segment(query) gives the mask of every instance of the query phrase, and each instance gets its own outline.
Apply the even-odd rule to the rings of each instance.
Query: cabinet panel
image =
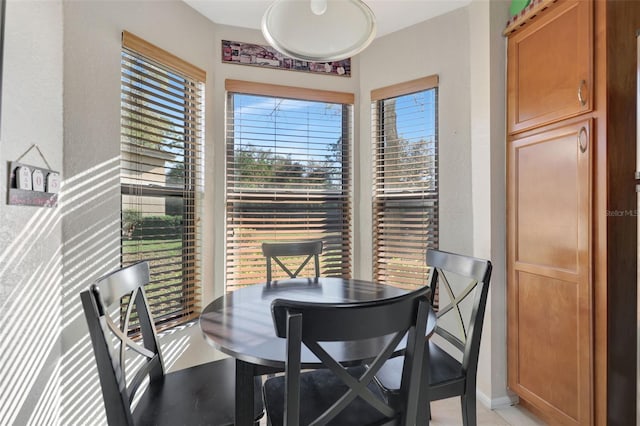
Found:
[[[576,284],[573,280],[565,281],[518,270],[516,277],[518,288],[519,323],[517,362],[520,367],[517,372],[517,386],[526,390],[531,395],[551,406],[560,418],[565,417],[570,421],[579,419],[579,382],[580,347],[577,333],[579,327]]]
[[[508,325],[509,387],[541,412],[552,424],[589,424],[591,420],[592,376],[591,280],[590,274],[591,164],[591,120],[588,119],[522,136],[516,136],[509,141],[508,220],[509,245],[508,280]]]
[[[525,27],[509,38],[508,45],[508,131],[512,133],[557,121],[592,110],[592,89],[593,85],[592,68],[592,11],[593,5],[591,1],[577,0],[569,0],[552,5],[554,11],[542,14],[530,26]]]
[[[558,268],[576,273],[578,265],[575,250],[578,233],[578,222],[574,220],[578,203],[579,188],[583,183],[576,179],[579,165],[576,159],[576,141],[573,137],[573,129],[568,129],[568,133],[564,135],[549,134],[537,137],[533,142],[518,146],[517,155],[517,200],[518,214],[516,223],[518,240],[516,259],[521,262]]]

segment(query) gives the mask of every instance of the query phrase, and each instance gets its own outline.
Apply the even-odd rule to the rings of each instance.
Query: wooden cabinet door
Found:
[[[590,268],[591,260],[590,238],[591,220],[591,118],[535,133],[510,138],[508,152],[508,364],[508,383],[510,388],[538,410],[552,424],[591,425],[592,411],[592,301]]]
[[[568,0],[549,5],[549,11],[543,12],[536,19],[509,38],[508,45],[508,132],[512,133],[561,120],[592,110],[592,92],[593,82],[592,61],[593,55],[592,16],[593,2],[586,0]]]

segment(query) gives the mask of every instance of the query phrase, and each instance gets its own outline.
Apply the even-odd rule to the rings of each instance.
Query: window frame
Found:
[[[438,75],[433,75],[377,89],[371,91],[372,155],[373,160],[372,169],[372,272],[374,280],[387,284],[412,288],[427,283],[429,271],[425,258],[427,248],[439,248],[439,198],[438,147],[439,143],[438,126]],[[385,139],[384,124],[384,105],[385,101],[434,89],[433,126],[433,156],[433,166],[425,166],[435,171],[430,176],[436,191],[420,188],[412,190],[406,187],[388,191],[385,173],[384,143]],[[407,261],[406,268],[402,269],[395,266],[388,266],[399,259]],[[424,236],[413,238],[407,238],[407,233],[413,232],[415,228]],[[402,239],[402,243],[397,242],[394,249],[393,237]],[[430,136],[425,133],[422,138]]]
[[[234,151],[235,143],[233,128],[235,124],[233,96],[237,94],[296,101],[307,101],[342,105],[342,139],[348,142],[341,144],[341,176],[340,188],[333,197],[342,212],[341,218],[340,243],[334,238],[330,241],[325,241],[321,263],[324,267],[321,275],[332,276],[350,277],[352,272],[353,242],[353,171],[352,159],[353,143],[354,95],[350,93],[320,90],[229,79],[225,81],[227,115],[226,120],[225,201],[226,220],[225,229],[225,287],[227,291],[240,286],[262,282],[266,279],[266,264],[257,244],[257,237],[251,247],[255,254],[247,256],[252,263],[251,272],[244,281],[237,278],[233,271],[242,256],[236,254],[235,242],[230,241],[232,221],[242,216],[231,213],[237,210],[232,203],[241,208],[243,202],[257,206],[259,202],[272,203],[276,202],[293,205],[305,192],[264,190],[241,192],[233,192],[230,181],[231,175],[230,167],[235,164]],[[321,192],[315,194],[307,192],[307,198],[315,196],[324,199],[327,206],[332,196]],[[329,253],[335,254],[338,250],[340,259],[325,263]],[[314,212],[321,215],[324,210],[319,209]]]
[[[197,319],[201,309],[201,259],[200,228],[204,142],[204,98],[206,72],[127,31],[123,31],[121,55],[121,164],[120,169],[121,215],[120,260],[123,267],[142,260],[154,260],[160,264],[149,263],[153,289],[147,289],[147,297],[157,330],[161,331]],[[132,197],[146,200],[161,199],[166,213],[168,197],[179,198],[181,202],[179,256],[179,285],[174,281],[178,276],[167,278],[165,268],[175,267],[174,254],[168,254],[158,257],[158,249],[145,252],[141,249],[133,256],[125,250],[125,240],[132,237],[133,231],[126,236],[125,199],[141,206],[141,201],[134,202]],[[174,157],[162,163],[163,177],[158,183],[143,175],[153,173],[141,171],[143,166],[160,166],[141,163],[143,157],[155,158]],[[167,162],[182,166],[182,172],[178,182],[169,182]],[[170,113],[171,104],[158,101],[163,95],[174,97],[182,108]],[[134,314],[128,333],[134,335],[139,331]],[[166,149],[173,137],[177,142],[176,153],[171,153],[173,147]],[[167,288],[170,292],[158,294],[158,289]],[[145,143],[145,137],[158,138]],[[145,210],[138,210],[142,219]],[[150,82],[143,86],[146,78]],[[138,238],[144,240],[144,235]]]

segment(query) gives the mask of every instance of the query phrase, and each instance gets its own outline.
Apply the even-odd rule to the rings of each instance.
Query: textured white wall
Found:
[[[473,255],[492,260],[493,269],[485,316],[478,372],[478,394],[481,401],[492,408],[512,404],[513,398],[507,391],[506,314],[506,126],[505,122],[506,76],[506,40],[501,34],[508,17],[509,2],[505,0],[492,1],[474,0],[469,7],[470,17],[470,53],[471,89],[470,93],[473,223]]]
[[[359,145],[355,154],[357,183],[355,204],[357,210],[356,233],[357,277],[370,278],[372,274],[372,214],[371,209],[372,155],[370,94],[371,90],[435,74],[439,75],[438,104],[440,212],[439,217],[439,229],[440,247],[445,250],[471,254],[473,249],[471,187],[470,115],[469,104],[470,77],[469,70],[469,21],[467,8],[463,8],[375,40],[360,56],[360,93],[359,118],[361,129]]]
[[[212,282],[216,285],[216,296],[221,295],[224,290],[222,285],[224,281],[225,271],[224,259],[225,213],[225,163],[226,159],[225,118],[225,79],[232,79],[254,81],[264,83],[352,93],[356,94],[356,105],[359,101],[357,93],[360,70],[358,57],[352,59],[352,74],[351,78],[299,72],[268,69],[234,64],[222,64],[221,58],[220,40],[230,40],[261,44],[266,44],[260,31],[228,26],[218,25],[215,30],[214,57],[216,66],[214,78],[212,81],[215,113],[208,125],[209,130],[213,132],[214,153],[213,158],[208,157],[206,169],[212,173],[207,177],[214,188],[215,195],[212,203],[205,207],[211,211],[215,212],[213,239],[215,243],[215,252],[213,276]],[[358,142],[358,128],[356,123],[354,139]]]
[[[38,143],[53,168],[62,170],[64,182],[60,208],[54,209],[9,206],[0,202],[0,317],[2,322],[0,360],[0,424],[59,424],[104,423],[102,400],[78,294],[91,281],[117,265],[119,253],[119,194],[118,179],[120,131],[120,33],[125,29],[207,70],[205,180],[204,207],[215,214],[203,217],[203,273],[205,302],[222,293],[224,276],[224,79],[231,78],[356,93],[356,121],[354,158],[355,208],[355,277],[371,277],[371,155],[369,90],[433,74],[440,75],[441,248],[466,253],[487,253],[485,233],[477,230],[490,218],[494,231],[500,199],[490,209],[472,196],[472,179],[474,188],[489,187],[492,198],[499,189],[499,172],[476,168],[472,144],[477,140],[471,133],[481,118],[470,118],[485,105],[501,102],[492,85],[489,99],[471,108],[473,69],[492,70],[499,65],[476,64],[469,46],[482,47],[495,42],[474,40],[474,36],[496,28],[474,30],[474,19],[488,19],[484,12],[476,16],[471,8],[459,10],[377,40],[358,58],[354,58],[351,78],[271,70],[220,63],[220,39],[264,42],[258,31],[215,25],[178,0],[148,2],[103,0],[9,1],[7,9],[0,145],[0,176],[6,176],[6,161],[14,160],[33,143]],[[202,341],[196,325],[163,337],[162,344],[175,369],[211,358],[214,352]],[[20,322],[26,312],[44,324],[36,334]],[[499,299],[493,304],[499,330],[504,308]],[[480,154],[486,159],[486,148],[500,161],[501,152],[485,145]],[[475,211],[485,212],[474,227]],[[39,164],[40,159],[32,154],[24,159]],[[6,181],[0,179],[0,192],[6,193]],[[490,129],[496,129],[492,114]],[[498,339],[491,345],[505,344]],[[501,58],[492,54],[491,61]]]
[[[61,207],[51,208],[7,205],[7,162],[16,160],[34,143],[38,145],[52,169],[63,172],[62,82],[62,1],[19,1],[9,0],[6,6],[0,140],[0,235],[0,400],[0,424],[23,424],[30,420],[36,423],[43,418],[56,418],[59,404],[57,389],[57,367],[60,356],[59,339],[60,293],[62,260]],[[46,164],[34,148],[21,162],[47,168]]]
[[[478,377],[479,398],[488,406],[498,406],[512,402],[506,388],[506,330],[505,247],[506,243],[505,162],[505,41],[501,34],[508,17],[508,1],[474,0],[470,6],[378,39],[360,57],[360,87],[362,103],[360,107],[361,137],[356,159],[356,174],[359,178],[359,186],[356,190],[357,225],[356,232],[357,275],[367,278],[371,276],[371,158],[369,93],[373,89],[434,74],[439,74],[440,249],[491,259],[494,266],[486,315]]]
[[[125,29],[207,71],[205,130],[205,184],[202,246],[203,250],[203,297],[205,303],[222,294],[224,287],[224,181],[225,147],[224,113],[225,109],[224,82],[225,78],[352,92],[357,76],[350,79],[272,70],[221,63],[220,42],[225,39],[264,43],[260,32],[237,28],[214,25],[180,1],[147,2],[127,1],[69,1],[64,4],[65,114],[65,168],[69,182],[66,189],[74,203],[69,203],[63,230],[66,247],[65,255],[64,326],[62,338],[64,358],[62,417],[65,423],[81,423],[97,417],[102,419],[102,405],[89,341],[77,294],[86,287],[87,283],[117,266],[119,259],[119,200],[118,173],[120,145],[120,33]],[[172,354],[175,369],[203,362],[219,355],[202,340],[197,324],[162,337],[163,352]],[[91,379],[77,383],[78,369]],[[80,399],[92,401],[84,404]]]
[[[205,97],[206,123],[213,123],[215,111],[213,107],[214,45],[213,24],[180,0],[146,2],[134,1],[90,1],[70,0],[64,2],[64,141],[65,195],[66,199],[63,224],[64,254],[63,311],[61,389],[61,424],[92,424],[104,422],[104,413],[94,359],[78,295],[91,281],[118,266],[120,253],[119,233],[120,203],[119,174],[120,136],[120,73],[121,31],[127,30],[207,71],[208,82]],[[195,354],[201,363],[213,357],[215,352],[205,344],[196,325],[173,332],[161,339],[166,362],[171,366],[185,351]],[[204,262],[203,267],[205,275],[211,275],[213,239],[205,233],[203,237]],[[207,127],[205,157],[212,155],[213,132]],[[204,194],[204,202],[210,202],[213,193],[209,190]],[[212,294],[211,287],[204,288],[205,294]],[[209,226],[205,217],[205,229]]]

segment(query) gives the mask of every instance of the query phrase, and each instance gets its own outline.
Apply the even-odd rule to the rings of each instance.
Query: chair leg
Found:
[[[461,396],[462,419],[464,426],[477,426],[476,411],[476,401],[475,394],[471,395],[466,393]]]
[[[427,401],[423,404],[419,404],[418,411],[419,409],[418,418],[419,419],[425,419],[432,420],[431,411],[431,407],[430,402]]]
[[[432,420],[431,415],[431,403],[427,401],[425,404],[420,404],[418,407],[418,419],[425,419],[425,421],[430,421]]]

